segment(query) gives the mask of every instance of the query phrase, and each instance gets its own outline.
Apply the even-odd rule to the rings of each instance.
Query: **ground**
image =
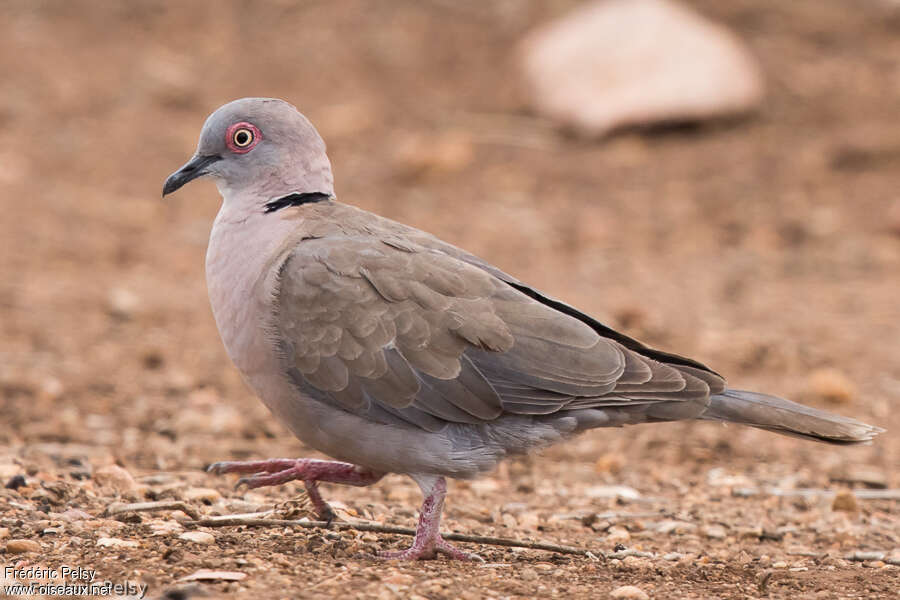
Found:
[[[472,598],[603,597],[619,586],[634,585],[653,598],[888,598],[900,586],[900,505],[897,500],[827,496],[845,487],[900,488],[900,389],[898,279],[900,268],[900,103],[900,12],[893,1],[696,0],[695,8],[736,31],[761,61],[769,94],[759,113],[738,122],[617,135],[605,141],[577,139],[530,114],[513,66],[515,42],[530,28],[575,4],[574,0],[470,2],[155,2],[13,1],[2,4],[0,134],[0,474],[11,487],[2,491],[0,537],[3,565],[96,568],[98,580],[144,582],[152,597]],[[487,479],[450,483],[444,530],[538,540],[611,553],[618,547],[651,554],[609,560],[470,544],[487,565],[435,561],[395,565],[374,560],[370,552],[409,543],[399,535],[276,528],[218,527],[191,529],[180,510],[105,515],[113,503],[180,499],[202,515],[253,512],[300,497],[298,485],[253,492],[234,489],[234,478],[206,475],[202,467],[214,460],[310,455],[246,389],[223,351],[206,300],[203,267],[206,238],[219,201],[212,183],[197,183],[161,202],[161,182],[190,156],[205,115],[227,100],[252,94],[287,98],[309,115],[328,142],[341,200],[426,229],[645,342],[707,362],[737,387],[769,391],[878,424],[889,430],[870,446],[839,448],[709,422],[595,431],[531,457],[510,461]],[[420,497],[411,480],[391,475],[372,488],[323,487],[345,516],[412,527]],[[201,568],[244,573],[240,581],[178,582]],[[14,554],[13,539],[38,543],[30,553]],[[178,536],[194,530],[211,534],[191,541]]]

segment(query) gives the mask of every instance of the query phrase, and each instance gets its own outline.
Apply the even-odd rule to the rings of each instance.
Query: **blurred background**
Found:
[[[648,344],[703,360],[737,387],[768,391],[884,426],[890,431],[868,448],[837,449],[714,424],[678,424],[591,433],[574,442],[504,467],[490,484],[456,484],[449,503],[487,505],[511,497],[538,509],[535,488],[577,505],[585,486],[622,485],[678,503],[686,490],[706,486],[715,467],[745,477],[748,485],[829,488],[839,484],[900,488],[900,359],[900,126],[900,5],[890,0],[771,0],[684,0],[688,29],[636,49],[627,44],[636,20],[621,28],[619,41],[588,31],[579,48],[599,48],[594,83],[546,102],[540,94],[572,83],[556,79],[573,58],[541,60],[538,45],[584,3],[573,0],[220,1],[216,2],[7,0],[1,3],[0,74],[0,476],[26,475],[25,491],[7,490],[24,507],[47,480],[94,485],[70,474],[116,463],[136,477],[139,498],[154,486],[141,478],[163,470],[234,499],[230,484],[198,474],[203,465],[215,459],[302,455],[304,450],[246,389],[223,351],[206,299],[203,264],[207,237],[220,200],[212,182],[199,183],[160,201],[161,182],[192,155],[203,120],[220,104],[247,95],[288,99],[312,120],[328,144],[340,200],[429,231]],[[692,100],[709,56],[735,54],[725,68],[748,70],[732,85],[719,70],[711,94],[750,86],[739,105]],[[890,523],[893,539],[865,528],[858,512],[848,517],[855,541],[900,548],[896,501],[867,505]],[[623,89],[624,105],[582,124],[573,116]],[[351,506],[381,492],[336,489],[328,491]],[[565,534],[588,545],[603,536],[588,529]],[[407,512],[388,517],[405,525],[417,500],[400,499]],[[516,527],[501,520],[471,523],[461,528]],[[647,115],[617,114],[651,98]],[[105,498],[99,489],[82,507],[101,509]],[[415,498],[414,487],[397,477],[392,486]],[[655,65],[675,55],[685,72]],[[707,32],[723,38],[709,43],[692,41]],[[41,541],[46,552],[61,552],[58,542]]]

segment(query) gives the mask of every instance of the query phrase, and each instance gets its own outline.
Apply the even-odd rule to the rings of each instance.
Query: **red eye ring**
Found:
[[[248,152],[256,146],[262,138],[260,130],[252,124],[247,122],[238,122],[228,127],[225,136],[225,141],[228,148],[233,152],[239,154],[243,154]]]

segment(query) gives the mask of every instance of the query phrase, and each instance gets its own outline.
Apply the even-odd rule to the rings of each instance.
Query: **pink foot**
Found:
[[[457,548],[442,538],[439,532],[440,522],[446,490],[446,483],[443,477],[437,477],[430,489],[420,510],[420,515],[413,543],[410,548],[402,551],[390,552],[380,552],[377,557],[389,560],[408,560],[431,559],[436,558],[437,554],[444,554],[453,559],[457,560],[485,562],[478,554],[466,552]]]
[[[226,461],[214,463],[207,468],[208,472],[219,474],[231,473],[252,474],[238,479],[237,486],[245,485],[252,489],[266,486],[277,485],[296,480],[303,480],[308,495],[319,518],[330,523],[336,516],[333,510],[321,496],[318,487],[320,481],[358,486],[368,486],[381,479],[385,473],[375,472],[353,464],[334,461],[326,461],[314,459],[272,459],[261,461]]]

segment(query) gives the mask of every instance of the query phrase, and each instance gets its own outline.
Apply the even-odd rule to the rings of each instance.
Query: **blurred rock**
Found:
[[[628,486],[615,485],[609,486],[593,486],[585,490],[584,494],[586,497],[594,499],[599,498],[620,498],[626,500],[636,500],[642,497],[640,492]]]
[[[10,540],[6,546],[6,554],[22,554],[40,552],[41,548],[39,543],[31,540],[23,539],[18,539],[14,540]]]
[[[215,543],[215,537],[210,533],[199,531],[189,531],[179,535],[179,539],[188,541],[203,545],[210,545]]]
[[[180,577],[179,582],[202,581],[240,581],[247,577],[246,573],[231,571],[218,571],[207,569],[201,569],[192,574],[181,578]]]
[[[589,2],[532,33],[521,43],[520,65],[531,92],[533,105],[540,112],[587,136],[599,136],[623,127],[703,120],[746,113],[759,105],[763,95],[762,79],[755,61],[737,38],[727,30],[669,0],[609,0]]]
[[[606,538],[606,542],[611,545],[620,544],[630,541],[631,537],[629,532],[623,527],[615,526],[608,529],[608,534]]]
[[[812,401],[823,401],[835,404],[848,404],[856,399],[856,388],[846,375],[837,369],[823,368],[812,372],[809,376],[807,384],[807,398]]]
[[[93,475],[94,481],[101,487],[120,495],[132,494],[137,490],[137,484],[129,472],[123,468],[117,465],[107,465],[96,470]]]
[[[846,512],[855,513],[860,509],[855,495],[849,490],[840,490],[835,496],[832,503],[832,510]]]
[[[615,589],[610,592],[609,597],[619,600],[649,600],[649,595],[639,588],[635,586],[628,585],[626,586],[622,586]]]
[[[701,528],[701,533],[706,537],[712,539],[724,539],[727,535],[725,528],[719,525],[709,525]]]
[[[674,520],[664,520],[656,525],[655,530],[657,533],[682,535],[698,528],[695,524],[687,522]]]
[[[107,301],[107,308],[110,315],[123,320],[131,318],[139,308],[140,301],[136,294],[124,288],[114,288],[109,291]]]

